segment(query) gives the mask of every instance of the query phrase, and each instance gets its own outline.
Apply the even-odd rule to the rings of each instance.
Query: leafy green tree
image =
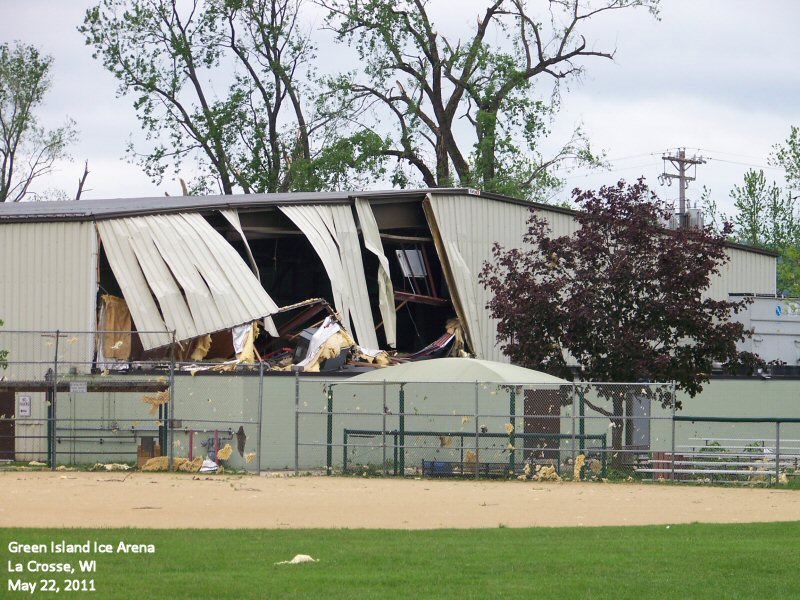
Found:
[[[797,196],[793,196],[790,190],[783,190],[774,182],[768,184],[763,171],[749,170],[744,176],[743,186],[734,186],[731,194],[737,213],[733,219],[735,240],[742,243],[775,251],[780,253],[777,269],[777,289],[779,293],[790,296],[800,296],[800,234],[800,211],[797,205]]]
[[[131,155],[158,184],[170,169],[178,176],[187,163],[200,172],[189,188],[192,194],[216,189],[227,195],[239,190],[247,193],[336,188],[380,171],[380,164],[374,158],[383,142],[380,136],[367,134],[348,137],[339,134],[340,117],[334,114],[317,117],[314,104],[306,99],[319,95],[314,87],[316,48],[300,25],[302,0],[102,0],[86,12],[81,31],[105,66],[119,81],[119,94],[133,94],[135,108],[152,146],[144,150],[129,147]]]
[[[52,173],[55,161],[67,158],[66,148],[77,138],[74,122],[69,120],[59,128],[48,130],[39,125],[35,112],[42,102],[50,86],[50,71],[53,58],[42,54],[33,46],[17,43],[13,44],[3,43],[0,47],[0,202],[17,202],[30,197],[42,197],[32,191],[31,187],[35,180]]]
[[[553,173],[553,167],[569,162],[597,166],[603,159],[592,150],[580,128],[553,156],[544,156],[540,146],[559,107],[559,94],[564,84],[581,76],[590,60],[613,59],[613,51],[596,49],[585,37],[590,21],[599,21],[617,11],[644,7],[656,12],[657,0],[608,0],[587,3],[582,0],[531,2],[524,0],[494,0],[487,2],[468,38],[449,39],[440,33],[429,12],[430,3],[425,0],[318,0],[328,10],[327,25],[356,50],[364,67],[330,83],[340,106],[355,110],[353,119],[367,131],[380,130],[381,124],[394,123],[393,132],[381,155],[396,159],[395,183],[403,185],[420,180],[429,187],[457,185],[478,187],[519,197],[542,198],[544,191],[560,184]]]
[[[800,128],[793,126],[790,129],[790,133],[785,143],[775,145],[773,149],[774,151],[770,158],[770,162],[783,168],[786,173],[786,181],[790,188],[796,189],[800,189]]]

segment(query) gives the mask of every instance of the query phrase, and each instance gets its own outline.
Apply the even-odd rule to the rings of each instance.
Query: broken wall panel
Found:
[[[150,349],[169,344],[172,338],[152,294],[150,288],[129,241],[130,234],[124,224],[114,220],[97,222],[97,226],[106,256],[130,310],[144,348]]]
[[[394,300],[394,292],[390,272],[390,264],[385,254],[378,226],[369,201],[359,198],[355,198],[355,207],[361,229],[365,248],[374,254],[378,260],[378,283],[379,287],[378,296],[380,312],[387,344],[390,348],[396,348],[396,316]]]
[[[170,343],[171,338],[168,331],[174,329],[179,340],[187,339],[229,328],[273,314],[278,308],[233,247],[198,214],[174,214],[137,217],[100,221],[97,225],[110,265],[127,301],[145,351]]]
[[[281,206],[280,210],[289,217],[308,239],[322,262],[330,280],[335,307],[349,330],[353,331],[359,344],[370,349],[378,346],[365,278],[359,240],[356,225],[350,206],[343,204],[317,206],[303,205]]]
[[[468,343],[478,358],[509,362],[496,342],[497,320],[490,317],[486,306],[492,294],[479,283],[478,277],[485,263],[492,260],[492,247],[495,241],[507,247],[521,247],[523,235],[527,232],[529,208],[522,204],[500,202],[477,196],[466,196],[462,194],[430,194],[424,203],[425,210],[456,310],[466,333]]]

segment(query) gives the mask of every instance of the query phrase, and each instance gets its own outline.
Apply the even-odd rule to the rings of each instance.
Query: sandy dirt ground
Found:
[[[214,476],[179,474],[65,472],[0,472],[0,527],[131,527],[156,528],[365,528],[415,529],[497,527],[630,525],[699,522],[747,522],[800,520],[800,491],[660,485],[578,483],[490,482],[303,477]]]

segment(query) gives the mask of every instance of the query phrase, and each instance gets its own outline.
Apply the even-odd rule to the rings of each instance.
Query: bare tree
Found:
[[[69,120],[61,127],[51,130],[46,130],[38,124],[35,111],[42,101],[50,85],[49,75],[53,58],[42,54],[33,46],[18,43],[13,45],[5,44],[0,45],[0,161],[0,202],[18,202],[32,195],[31,187],[35,180],[52,172],[56,161],[67,157],[66,148],[77,136],[73,121]]]

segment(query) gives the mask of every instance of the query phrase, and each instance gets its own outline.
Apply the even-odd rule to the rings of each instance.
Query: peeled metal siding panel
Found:
[[[208,285],[219,312],[215,330],[226,329],[273,314],[279,310],[277,306],[255,277],[234,248],[199,215],[195,214],[178,215],[197,235],[198,245],[187,254],[194,259],[195,266]],[[208,260],[199,260],[202,255],[206,256]]]
[[[97,226],[109,263],[126,300],[141,341],[145,349],[150,349],[168,344],[171,338],[157,305],[153,298],[149,287],[129,240],[130,233],[122,220],[98,221]]]
[[[496,342],[496,319],[490,318],[486,306],[492,295],[479,283],[478,278],[485,262],[492,259],[492,246],[496,241],[507,247],[521,247],[522,237],[527,230],[529,207],[468,195],[437,195],[429,195],[428,202],[442,241],[444,257],[450,267],[451,277],[448,283],[460,299],[463,323],[476,355],[480,358],[508,362]]]
[[[153,218],[147,217],[142,219],[131,219],[119,224],[127,227],[129,235],[128,240],[150,288],[158,303],[165,323],[170,330],[175,330],[177,339],[186,339],[192,337],[197,328],[191,313],[183,296],[182,291],[154,242],[152,229],[153,225],[148,223]]]
[[[328,207],[332,214],[336,237],[339,245],[340,256],[347,281],[351,299],[352,315],[355,326],[355,332],[360,345],[372,349],[378,349],[378,343],[369,300],[358,232],[352,210],[349,205],[336,205]]]
[[[372,208],[367,200],[355,198],[355,206],[364,242],[365,248],[374,254],[378,259],[379,307],[383,323],[384,331],[388,346],[396,348],[396,317],[393,287],[390,275],[390,264],[384,252],[379,230]]]
[[[244,244],[252,270],[255,275],[260,281],[260,273],[250,246],[243,230],[237,210],[230,209],[219,211],[223,216],[234,228],[240,236]]]
[[[176,280],[179,286],[178,290],[183,296],[181,303],[184,309],[188,306],[189,313],[187,321],[191,326],[191,331],[202,330],[210,330],[217,324],[214,316],[218,309],[207,285],[187,256],[183,246],[183,241],[166,222],[160,219],[149,219],[144,221],[152,233],[152,239],[160,255],[170,271],[170,275]]]
[[[338,256],[338,249],[332,239],[326,226],[320,222],[322,218],[312,206],[280,206],[281,211],[294,222],[307,238],[320,258],[331,282],[332,291],[334,298],[334,305],[341,315],[347,328],[352,331],[350,319],[350,306],[346,299],[340,262]]]
[[[169,327],[175,328],[178,339],[185,339],[229,328],[267,316],[277,311],[277,306],[263,289],[233,247],[198,214],[177,214],[118,219],[98,223],[105,244],[109,249],[109,261],[127,300],[138,329],[143,330],[140,319],[156,327],[159,318]],[[141,336],[145,350],[169,343],[169,336]],[[151,294],[157,297],[162,311],[156,307]]]
[[[360,345],[371,348],[377,348],[377,337],[375,333],[355,221],[349,205],[324,206],[281,206],[280,208],[298,227],[308,238],[321,260],[330,279],[336,308],[344,321],[345,326],[349,328]]]

